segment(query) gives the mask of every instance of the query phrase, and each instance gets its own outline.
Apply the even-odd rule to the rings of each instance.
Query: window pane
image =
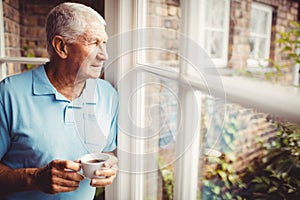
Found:
[[[252,5],[251,16],[251,27],[249,43],[250,43],[250,53],[249,58],[257,60],[260,59],[265,59],[269,58],[269,53],[271,34],[271,23],[272,11],[270,7],[263,6],[260,4],[256,4],[256,3]]]
[[[267,58],[265,51],[266,53],[266,47],[267,49],[266,43],[266,39],[262,38],[258,41],[260,41],[259,44],[259,48],[258,52],[259,58],[262,58],[267,59],[268,57]]]
[[[256,34],[266,35],[268,29],[266,25],[267,25],[268,21],[269,14],[265,11],[254,8],[253,8],[251,12],[251,32],[255,33]]]
[[[206,21],[205,19],[206,25],[206,27],[215,28],[224,28],[226,25],[224,16],[226,16],[226,14],[227,10],[223,9],[226,8],[226,1],[224,0],[209,0],[207,1],[206,2],[206,11],[208,11],[206,15]]]
[[[221,47],[223,47],[224,33],[222,32],[210,31],[206,31],[205,34],[205,48],[209,54],[213,58],[221,58],[224,52],[224,48]]]
[[[229,29],[229,8],[230,0],[204,0],[203,6],[201,12],[203,13],[202,16],[203,19],[200,19],[201,23],[203,27],[201,29],[203,30],[201,36],[202,40],[202,44],[209,55],[217,63],[223,63],[222,66],[227,64],[228,35]]]
[[[171,81],[167,79],[159,78],[149,73],[140,71],[136,74],[143,79],[143,84],[137,88],[132,95],[132,99],[139,98],[138,93],[142,91],[144,104],[141,109],[144,114],[141,118],[136,120],[142,120],[143,127],[139,127],[143,131],[142,137],[136,136],[132,139],[142,141],[144,144],[144,154],[142,155],[144,163],[142,164],[144,167],[142,172],[144,176],[144,199],[161,199],[167,196],[173,196],[172,188],[173,189],[175,157],[175,142],[178,126],[177,119],[179,115],[178,112],[178,85],[175,81]]]
[[[260,197],[254,198],[255,194],[250,190],[253,189],[258,191],[261,189],[253,187],[259,187],[259,182],[255,182],[254,178],[249,175],[256,174],[261,177],[260,173],[265,169],[259,168],[257,172],[251,172],[251,168],[254,169],[264,156],[266,159],[272,157],[272,153],[265,155],[267,143],[271,146],[271,140],[275,144],[275,139],[278,132],[276,122],[269,120],[273,116],[237,104],[227,103],[219,99],[208,96],[203,96],[203,121],[202,130],[205,135],[205,153],[203,166],[203,170],[199,172],[199,199],[207,200],[212,199],[242,199],[242,197],[253,196],[244,199],[255,199]],[[247,178],[251,178],[255,186],[253,186],[247,182]],[[271,171],[270,169],[266,169],[263,176]],[[241,177],[245,174],[249,176],[242,180]],[[271,173],[265,176],[273,177]],[[243,184],[249,184],[245,189]],[[278,182],[283,181],[278,179]],[[265,190],[267,192],[268,186]],[[204,159],[200,157],[199,159]]]
[[[264,38],[252,37],[250,39],[250,57],[252,58],[259,59],[263,59],[261,58],[267,59],[266,55],[265,57],[266,47],[266,40],[268,40]]]
[[[143,89],[143,93],[142,116],[140,119],[145,127],[142,132],[144,138],[140,138],[144,145],[143,166],[145,171],[142,171],[143,180],[141,180],[144,189],[142,193],[144,199],[174,199],[173,195],[175,171],[175,167],[177,151],[176,137],[178,133],[178,118],[180,118],[178,99],[178,82],[158,77],[152,74],[142,71],[138,72],[138,76],[142,80],[142,84],[139,90]],[[138,64],[145,65],[151,67],[165,68],[169,70],[174,70],[174,74],[178,72],[180,58],[179,49],[181,28],[180,24],[181,18],[181,9],[179,3],[175,3],[169,4],[170,1],[141,1],[147,4],[142,6],[148,12],[140,12],[140,16],[137,23],[142,25],[138,30],[137,43],[143,46],[137,50]]]

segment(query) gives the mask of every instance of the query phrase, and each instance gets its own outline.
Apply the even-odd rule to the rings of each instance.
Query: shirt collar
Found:
[[[96,105],[97,101],[97,98],[95,90],[97,86],[97,81],[93,79],[88,79],[86,82],[85,86],[82,93],[78,98],[74,99],[74,101],[70,102],[70,106],[75,108],[79,108],[83,106],[84,105]]]
[[[33,94],[36,95],[45,95],[54,94],[56,98],[56,100],[70,101],[57,91],[50,82],[46,74],[45,69],[45,65],[41,65],[41,66],[33,70]],[[96,104],[97,102],[97,98],[95,90],[97,89],[97,79],[87,79],[85,87],[82,93],[78,98],[74,100],[72,104],[77,107],[86,103],[89,104]]]
[[[33,91],[34,95],[43,95],[54,94],[56,93],[56,89],[53,87],[48,78],[45,71],[44,66],[45,65],[41,65],[41,66],[33,70]]]
[[[97,102],[97,94],[96,90],[98,89],[97,86],[97,79],[88,79],[86,82],[86,84],[81,96],[83,96],[83,97],[85,101],[85,103],[92,104],[96,104]]]

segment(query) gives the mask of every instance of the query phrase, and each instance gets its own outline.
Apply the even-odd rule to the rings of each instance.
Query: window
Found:
[[[106,5],[107,12],[106,19],[115,21],[106,22],[111,25],[115,24],[116,28],[108,27],[108,32],[116,37],[109,38],[107,46],[109,58],[106,63],[107,69],[115,64],[118,69],[115,77],[120,98],[118,153],[120,171],[113,189],[119,192],[112,196],[107,196],[108,199],[159,199],[162,193],[159,181],[162,173],[159,169],[159,165],[166,166],[176,158],[176,153],[174,149],[160,148],[172,145],[177,122],[176,116],[178,97],[178,82],[161,77],[157,77],[152,74],[139,69],[140,65],[147,66],[151,69],[155,68],[169,70],[165,77],[178,74],[179,58],[178,46],[180,38],[179,24],[180,6],[175,4],[170,4],[143,0],[127,2],[116,0],[110,1]],[[197,170],[191,170],[195,174],[185,176],[178,181],[179,185],[189,181],[190,176],[197,183]],[[196,183],[184,191],[196,197]],[[162,151],[168,151],[168,157],[161,162]],[[184,165],[192,165],[188,162],[182,162],[178,166],[183,170]],[[182,128],[186,128],[186,121],[182,122]],[[197,111],[196,106],[188,111]],[[177,191],[181,193],[180,187],[178,184]],[[197,162],[191,166],[199,167]],[[180,151],[184,151],[185,143]],[[188,161],[198,162],[198,159],[192,160]],[[177,177],[183,173],[175,173]],[[112,192],[107,192],[107,195],[112,195]],[[198,147],[198,140],[194,145]],[[113,44],[115,48],[108,47]],[[115,8],[121,8],[117,12]],[[186,131],[193,134],[193,131]]]
[[[212,58],[214,62],[217,67],[223,67],[227,65],[228,44],[229,22],[230,0],[202,0],[202,5],[201,14],[202,12],[201,21],[202,30],[201,37],[201,43],[208,54]]]
[[[4,52],[5,54],[4,49],[5,49],[4,46],[4,33],[3,16],[3,12],[2,1],[0,1],[0,58],[4,57]],[[3,64],[0,60],[0,80],[2,80],[6,75],[6,66],[4,62]]]
[[[250,40],[249,39],[250,45],[250,53],[249,58],[247,62],[249,67],[255,67],[259,65],[259,64],[266,65],[269,63],[265,60],[269,58],[270,45],[271,35],[272,10],[272,8],[268,6],[257,3],[252,3],[251,17],[251,21]]]
[[[139,0],[124,3],[119,0],[109,1],[106,5],[107,12],[106,19],[111,21],[107,23],[115,27],[108,26],[109,35],[116,35],[109,39],[107,45],[109,60],[105,63],[108,70],[114,65],[113,69],[118,69],[114,78],[120,97],[118,147],[119,167],[119,173],[113,189],[118,193],[106,192],[107,199],[161,199],[162,191],[162,177],[169,177],[170,184],[174,185],[174,199],[196,199],[197,194],[199,170],[199,158],[202,153],[199,149],[200,145],[201,99],[201,93],[189,84],[190,80],[185,78],[200,72],[196,68],[194,73],[190,73],[189,68],[214,66],[199,44],[200,36],[199,21],[194,19],[200,19],[201,1],[180,1],[180,5],[154,1]],[[211,79],[197,76],[195,80],[206,82],[200,87],[209,90],[211,86],[217,87],[222,86],[219,77]],[[176,78],[182,76],[182,81]],[[121,10],[113,10],[117,7]]]

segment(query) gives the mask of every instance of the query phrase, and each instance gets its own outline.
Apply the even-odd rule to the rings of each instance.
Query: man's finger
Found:
[[[98,178],[93,178],[90,183],[91,186],[96,187],[104,187],[113,183],[114,180],[116,176],[115,174],[114,176],[112,176],[108,178],[102,178],[96,179]]]
[[[117,171],[116,173],[116,170],[112,169],[103,169],[101,170],[96,170],[95,173],[96,176],[103,176],[108,177],[116,175]]]
[[[80,181],[84,179],[84,177],[80,174],[76,172],[80,170],[80,165],[81,164],[70,161],[60,160],[55,160],[50,163],[51,170],[53,175],[64,179],[76,181]],[[77,169],[77,165],[79,166],[79,170]]]
[[[81,167],[80,164],[69,160],[55,160],[51,162],[52,166],[58,169],[63,170],[68,169],[72,170],[76,172],[80,171]]]
[[[52,183],[55,185],[57,185],[65,187],[69,187],[73,188],[74,187],[78,187],[80,183],[80,181],[73,180],[61,178],[62,177],[56,177],[52,179]]]
[[[57,176],[64,179],[69,180],[75,181],[79,181],[79,182],[84,179],[83,175],[80,174],[74,171],[65,171],[67,170],[62,171],[58,170],[55,172],[56,176]]]
[[[110,156],[110,158],[104,162],[104,167],[110,168],[112,166],[118,163],[118,159],[114,156]]]
[[[78,189],[79,186],[69,187],[59,185],[55,184],[56,185],[52,185],[51,190],[45,193],[55,194],[56,193],[67,192],[76,191],[74,190]]]

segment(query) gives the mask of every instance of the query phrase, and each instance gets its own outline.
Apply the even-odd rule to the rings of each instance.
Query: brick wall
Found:
[[[274,6],[274,16],[277,19],[273,19],[273,25],[272,29],[275,33],[280,32],[286,32],[289,30],[289,26],[288,22],[291,20],[297,21],[299,3],[285,0],[283,0],[276,6]],[[282,53],[280,53],[281,48],[282,50],[282,45],[277,43],[274,45],[273,43],[271,51],[272,52],[271,57],[278,61],[286,59]],[[274,41],[278,39],[279,39],[279,34],[275,34],[273,35]]]
[[[264,4],[270,6],[273,10],[272,29],[270,52],[270,58],[283,65],[291,62],[281,53],[282,45],[274,42],[279,38],[279,31],[284,32],[289,29],[288,21],[293,20],[297,21],[299,3],[288,0],[231,0],[230,5],[230,24],[228,50],[228,67],[235,69],[247,69],[247,62],[250,52],[250,45],[249,41],[250,35],[251,6],[253,2]],[[179,1],[163,0],[149,0],[147,14],[147,27],[156,27],[164,29],[161,33],[153,33],[149,39],[155,46],[163,50],[148,50],[147,59],[152,63],[168,64],[169,65],[174,66],[178,65],[178,57],[177,53],[179,45],[178,41],[180,29],[180,23],[181,13]],[[290,83],[292,78],[291,73],[291,68],[285,69],[285,76],[279,79],[282,83]]]
[[[159,50],[148,50],[146,55],[149,62],[154,63],[167,64],[173,66],[177,64],[178,60],[179,39],[180,25],[180,16],[181,18],[180,7],[178,1],[168,0],[150,0],[147,9],[147,27],[157,28],[149,38],[148,38],[150,45],[161,49]],[[161,28],[161,31],[157,30]]]
[[[282,44],[274,42],[281,36],[277,32],[287,32],[289,29],[289,20],[297,21],[298,15],[298,9],[299,3],[294,1],[286,0],[231,0],[230,27],[229,49],[228,56],[228,66],[235,69],[245,69],[247,65],[247,59],[249,55],[250,51],[249,41],[250,31],[250,24],[251,6],[252,2],[261,3],[272,7],[273,10],[272,29],[270,52],[270,58],[277,63],[283,64],[291,64],[290,60],[286,56],[280,52],[282,49]],[[292,68],[288,68],[284,69],[285,76],[279,79],[281,82],[286,84],[291,83],[292,75]]]
[[[203,124],[206,131],[206,139],[205,139],[207,147],[217,150],[226,155],[226,157],[232,159],[234,168],[238,174],[243,172],[254,161],[260,158],[264,155],[264,151],[261,145],[270,142],[276,135],[277,131],[274,123],[268,120],[268,114],[256,111],[250,108],[246,108],[240,105],[228,103],[224,104],[218,100],[206,97],[205,117],[207,121]]]
[[[8,56],[14,57],[19,56],[21,55],[20,50],[21,46],[20,45],[20,11],[19,0],[3,0],[3,4],[4,26],[4,39],[6,48],[5,49],[5,55]],[[11,74],[20,72],[20,65],[18,64],[9,63],[8,62],[7,67],[8,74]]]
[[[280,51],[282,48],[281,44],[275,43],[275,41],[280,38],[278,32],[286,32],[289,28],[288,21],[292,20],[297,21],[298,11],[298,3],[286,0],[232,0],[231,3],[230,23],[229,54],[229,66],[233,68],[244,68],[248,65],[246,63],[250,50],[249,42],[250,30],[250,26],[251,6],[252,2],[256,2],[264,4],[272,7],[273,9],[272,30],[271,43],[270,58],[278,62],[282,61],[286,59]]]
[[[46,0],[21,0],[20,3],[20,9],[21,17],[20,24],[21,22],[20,42],[22,47],[21,52],[22,56],[26,56],[30,53],[36,57],[48,57],[46,49],[46,42],[45,23],[46,17],[49,11],[56,5],[60,3],[65,2],[65,0],[54,0],[50,1]],[[83,0],[77,0],[77,2],[82,2],[89,6],[93,7],[96,10],[103,15],[104,13],[104,5],[103,1]]]
[[[20,19],[21,25],[20,41],[22,49],[22,56],[29,56],[33,55],[35,57],[47,57],[46,44],[46,36],[44,28],[45,24],[46,15],[50,10],[53,6],[52,4],[39,2],[40,3],[32,3],[32,1],[24,0],[20,2],[21,17],[22,15],[21,21]],[[41,3],[44,6],[40,6]]]
[[[245,68],[247,65],[247,59],[249,55],[250,51],[249,41],[250,33],[250,26],[251,8],[251,4],[252,0],[244,0],[240,1],[232,1],[230,5],[231,5],[230,10],[230,18],[229,49],[228,54],[229,52],[229,66],[233,68]]]

